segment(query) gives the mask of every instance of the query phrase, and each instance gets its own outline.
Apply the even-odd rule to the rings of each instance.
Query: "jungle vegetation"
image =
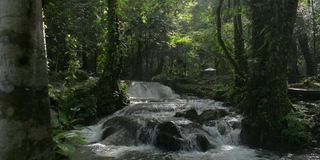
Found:
[[[129,103],[126,93],[126,85],[120,80],[156,81],[169,85],[182,94],[187,92],[197,96],[228,102],[243,116],[241,137],[244,143],[250,146],[277,150],[294,146],[302,148],[320,144],[311,140],[320,135],[309,130],[307,126],[317,126],[304,121],[304,115],[294,105],[298,98],[288,96],[288,88],[295,87],[320,89],[319,67],[320,57],[320,2],[316,0],[106,0],[42,0],[22,0],[21,3],[31,4],[26,6],[7,0],[1,0],[0,7],[0,160],[24,160],[11,153],[19,151],[19,156],[28,155],[27,160],[37,157],[50,157],[50,152],[55,151],[55,159],[64,159],[73,151],[75,147],[65,142],[72,141],[82,144],[83,140],[76,134],[67,132],[96,122],[100,119],[117,111]],[[26,136],[16,139],[11,135],[13,131],[17,136],[35,131],[45,133],[42,139],[30,143],[34,137]],[[14,145],[2,146],[3,143],[18,142],[22,144],[19,149]],[[214,69],[214,76],[205,77],[206,69]],[[51,113],[51,124],[49,124],[49,109]],[[40,152],[49,153],[44,155],[39,155]],[[48,151],[41,150],[46,147]],[[315,115],[320,117],[320,112]],[[16,19],[13,15],[18,15]]]

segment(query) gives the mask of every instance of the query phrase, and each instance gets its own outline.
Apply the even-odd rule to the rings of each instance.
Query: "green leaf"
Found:
[[[73,153],[74,153],[76,149],[75,146],[68,144],[62,143],[64,144],[57,144],[58,151],[57,152],[57,153],[65,156],[69,156]]]

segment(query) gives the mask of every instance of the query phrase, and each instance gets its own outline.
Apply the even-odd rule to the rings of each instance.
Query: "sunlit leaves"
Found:
[[[191,37],[187,35],[183,35],[178,33],[175,34],[170,36],[170,46],[172,47],[176,47],[177,44],[187,44],[192,42],[192,41]]]

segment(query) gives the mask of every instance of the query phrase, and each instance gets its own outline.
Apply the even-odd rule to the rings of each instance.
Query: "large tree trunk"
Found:
[[[243,127],[241,135],[243,142],[249,145],[269,148],[281,146],[282,139],[281,132],[283,125],[281,122],[282,118],[290,112],[291,108],[291,104],[288,98],[287,91],[287,68],[288,54],[289,54],[296,14],[298,0],[255,0],[250,2],[252,13],[252,27],[253,40],[251,64],[253,69],[250,73],[248,89],[246,100],[243,101],[245,118],[243,121]]]
[[[42,16],[42,8],[41,1],[37,0],[1,0],[0,3],[0,160],[48,160],[52,159],[52,145],[50,127],[50,117],[48,105],[48,88],[47,67],[44,43]]]

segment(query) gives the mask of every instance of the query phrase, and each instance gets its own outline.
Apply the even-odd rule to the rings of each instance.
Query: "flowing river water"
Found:
[[[130,105],[110,116],[102,120],[97,124],[79,131],[88,143],[88,144],[78,148],[71,160],[277,160],[281,159],[283,160],[298,159],[296,158],[289,158],[294,155],[289,154],[282,156],[266,151],[247,147],[240,144],[239,137],[241,129],[241,116],[230,112],[230,108],[224,106],[222,102],[218,102],[213,100],[194,98],[196,97],[181,97],[173,92],[172,89],[159,83],[151,82],[128,82],[128,95],[131,101]],[[166,151],[158,145],[159,137],[159,125],[167,122],[172,122],[179,132],[181,141],[181,145],[178,151]],[[229,114],[216,120],[212,120],[201,123],[196,123],[182,117],[175,117],[176,113],[186,111],[193,108],[200,114],[207,110],[226,110]],[[204,151],[201,144],[197,142],[199,136],[203,138],[209,143]],[[172,142],[162,142],[166,145]],[[169,148],[173,146],[164,146]]]

